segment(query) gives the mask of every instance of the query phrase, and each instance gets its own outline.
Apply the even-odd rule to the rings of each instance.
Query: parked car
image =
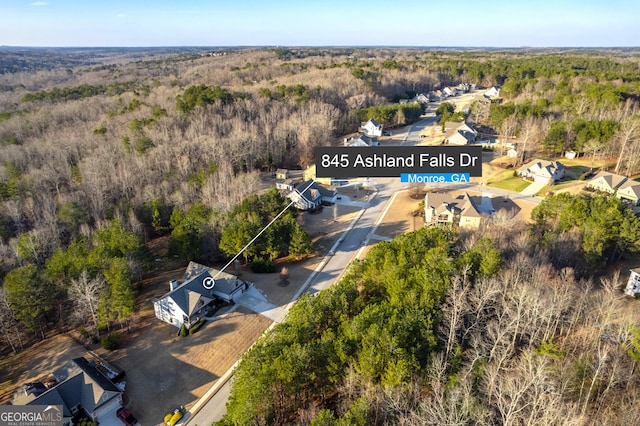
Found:
[[[118,409],[116,413],[118,418],[127,426],[134,426],[138,423],[137,420],[127,408],[121,407],[123,408]]]
[[[185,407],[181,406],[172,411],[172,412],[166,414],[164,418],[164,422],[169,426],[175,426],[178,421],[183,418],[185,411]]]

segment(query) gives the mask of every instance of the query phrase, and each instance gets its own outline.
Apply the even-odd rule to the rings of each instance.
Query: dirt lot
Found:
[[[15,390],[23,384],[47,378],[52,373],[63,366],[72,359],[79,357],[88,357],[88,351],[67,335],[58,335],[38,343],[18,354],[4,357],[0,363],[2,389],[0,393],[0,404],[8,404]]]
[[[154,319],[148,326],[138,329],[135,336],[127,336],[128,340],[122,348],[102,355],[109,360],[114,361],[127,372],[127,390],[126,394],[129,407],[143,425],[161,424],[164,414],[179,405],[184,405],[188,408],[222,375],[271,323],[267,318],[244,309],[240,308],[224,318],[206,324],[198,333],[184,338],[178,337],[176,328]]]

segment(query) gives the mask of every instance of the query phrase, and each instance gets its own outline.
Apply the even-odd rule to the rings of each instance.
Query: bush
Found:
[[[112,350],[116,349],[119,341],[120,335],[116,332],[112,332],[107,335],[103,337],[100,339],[100,343],[103,348],[107,350]]]
[[[84,339],[89,339],[90,337],[89,333],[88,332],[85,328],[81,326],[78,330],[78,331],[82,337],[86,338]]]
[[[275,271],[275,264],[272,260],[259,258],[255,258],[249,265],[251,270],[256,273],[270,273]]]
[[[188,332],[186,326],[183,324],[180,329],[179,332],[179,336],[184,337],[188,335]]]
[[[201,318],[194,324],[190,327],[188,331],[190,335],[195,333],[203,326],[206,321],[205,317]]]

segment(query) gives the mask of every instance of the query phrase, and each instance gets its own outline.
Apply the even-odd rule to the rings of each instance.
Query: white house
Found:
[[[296,181],[292,179],[283,179],[285,180],[280,180],[276,182],[276,188],[280,190],[286,191],[290,191],[294,189],[296,185]]]
[[[494,86],[484,92],[484,97],[491,99],[496,98],[500,96],[500,88]]]
[[[640,268],[637,268],[630,270],[630,275],[629,280],[625,289],[625,293],[631,296],[635,296],[640,294]]]
[[[477,207],[473,202],[467,193],[458,198],[454,198],[450,194],[444,193],[432,193],[430,192],[425,195],[425,225],[429,226],[442,225],[448,225],[459,226],[460,228],[479,229],[482,217]]]
[[[366,123],[361,123],[360,132],[369,137],[381,137],[383,132],[383,126],[374,119],[369,119]]]
[[[601,171],[587,183],[587,187],[594,190],[605,192],[613,194],[627,181],[627,177],[609,172]]]
[[[427,95],[427,96],[431,102],[435,102],[442,101],[446,99],[446,97],[442,92],[441,90],[437,90],[435,91],[430,91]]]
[[[634,206],[640,206],[640,182],[635,181],[631,180],[628,180],[622,184],[617,191],[616,195],[621,199],[630,201]]]
[[[379,146],[379,141],[378,137],[371,137],[364,135],[360,135],[357,139],[351,138],[345,138],[344,146],[357,147],[364,147]]]
[[[457,94],[462,94],[466,93],[470,91],[472,87],[471,84],[467,83],[462,83],[456,86],[456,91],[459,93]]]
[[[537,183],[552,184],[564,177],[565,171],[565,167],[558,161],[551,161],[535,159],[516,170],[517,175],[526,179],[530,179]]]
[[[417,102],[423,104],[427,104],[429,101],[429,99],[427,95],[421,93],[421,94],[416,95],[412,100],[413,102]]]
[[[184,282],[170,281],[170,291],[161,297],[153,301],[155,313],[157,318],[174,326],[180,328],[183,324],[188,328],[207,314],[209,306],[217,300],[227,303],[234,303],[251,284],[233,275],[194,262],[190,262],[184,275]]]
[[[301,184],[287,195],[288,198],[292,200],[297,208],[301,210],[314,210],[319,207],[322,203],[327,203],[332,204],[336,202],[338,191],[326,188],[314,181],[308,181]]]

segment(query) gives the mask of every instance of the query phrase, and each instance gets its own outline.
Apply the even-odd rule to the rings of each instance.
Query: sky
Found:
[[[497,47],[640,47],[640,1],[636,0],[419,0],[321,0],[143,0],[0,0],[0,45],[17,46],[83,47],[108,46],[412,46]]]

